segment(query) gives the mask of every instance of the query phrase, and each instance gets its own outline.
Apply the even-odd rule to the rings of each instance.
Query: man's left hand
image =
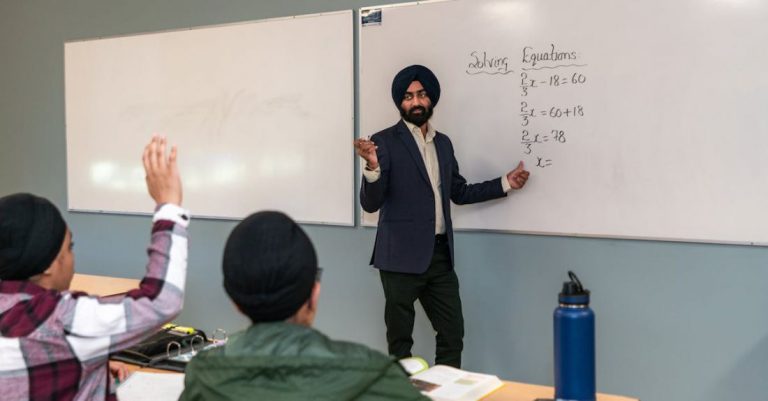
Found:
[[[525,184],[529,178],[530,172],[524,169],[524,165],[522,161],[520,161],[516,168],[508,173],[506,176],[511,188],[514,189],[521,189]]]

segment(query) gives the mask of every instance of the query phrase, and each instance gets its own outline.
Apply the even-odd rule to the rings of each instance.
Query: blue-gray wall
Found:
[[[457,260],[467,323],[465,368],[494,373],[506,379],[546,384],[552,384],[552,346],[551,315],[558,290],[567,269],[575,269],[593,293],[593,306],[597,314],[598,350],[598,390],[635,396],[647,401],[685,400],[706,401],[768,399],[768,320],[765,308],[768,303],[768,249],[753,247],[464,232],[457,234]],[[293,1],[241,0],[124,0],[0,0],[0,193],[30,191],[49,198],[66,210],[66,171],[63,42],[71,40],[355,8],[385,3],[380,0]],[[377,274],[366,266],[374,235],[373,229],[305,226],[319,250],[321,265],[326,268],[317,327],[335,337],[359,341],[383,350],[382,294]],[[77,271],[139,278],[142,274],[149,226],[148,217],[66,213],[66,218],[75,234]],[[195,221],[192,230],[186,309],[178,321],[208,329],[219,327],[232,331],[244,326],[245,321],[234,311],[221,288],[220,260],[222,247],[233,221]],[[417,353],[430,357],[434,343],[428,324],[421,314],[416,329]]]

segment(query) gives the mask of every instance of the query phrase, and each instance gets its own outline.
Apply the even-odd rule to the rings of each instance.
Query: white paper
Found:
[[[178,400],[184,388],[184,374],[176,373],[159,373],[135,372],[122,384],[117,389],[117,396],[119,401],[174,401]]]

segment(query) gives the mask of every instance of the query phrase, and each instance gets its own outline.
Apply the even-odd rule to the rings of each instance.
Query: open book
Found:
[[[411,375],[410,380],[422,393],[435,401],[476,401],[502,386],[501,380],[497,376],[470,372],[443,365],[438,365],[428,368],[425,362],[420,358],[406,358],[400,362],[404,369]]]

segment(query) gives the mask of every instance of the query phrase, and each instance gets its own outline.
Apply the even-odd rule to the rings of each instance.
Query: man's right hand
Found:
[[[377,147],[374,142],[368,139],[358,138],[353,143],[357,154],[365,160],[367,164],[367,168],[371,170],[375,170],[378,166],[378,160],[376,152]]]
[[[153,198],[157,205],[168,203],[174,204],[180,206],[182,201],[182,190],[181,181],[176,162],[177,156],[176,146],[172,146],[169,156],[165,156],[166,146],[166,140],[164,137],[154,136],[145,148],[142,159],[146,175],[146,181],[149,194]]]

